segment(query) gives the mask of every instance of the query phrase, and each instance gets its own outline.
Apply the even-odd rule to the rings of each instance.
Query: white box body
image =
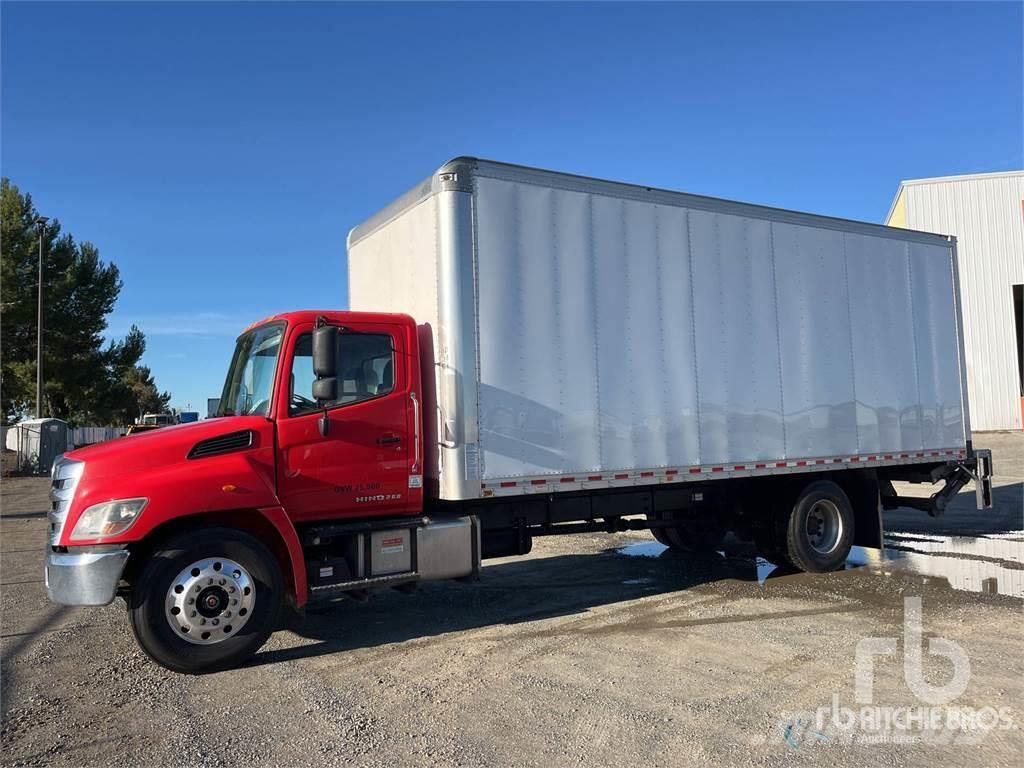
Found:
[[[448,500],[805,469],[921,461],[964,454],[969,434],[953,238],[471,159],[459,158],[349,234],[349,303],[352,310],[405,312],[415,317],[421,329],[427,491]]]

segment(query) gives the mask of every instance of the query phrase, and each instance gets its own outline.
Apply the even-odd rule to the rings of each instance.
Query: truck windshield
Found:
[[[277,360],[284,329],[284,323],[276,323],[262,326],[245,333],[238,339],[223,391],[218,412],[218,416],[255,415],[266,415],[269,409]]]

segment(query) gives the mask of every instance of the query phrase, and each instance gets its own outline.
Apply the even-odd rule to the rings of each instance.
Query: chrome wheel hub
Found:
[[[237,634],[250,618],[255,604],[255,585],[250,575],[241,565],[227,558],[208,558],[194,563],[182,570],[171,583],[165,599],[165,614],[168,622],[178,636],[193,644],[206,645],[223,641]]]
[[[807,515],[805,529],[805,533],[808,542],[813,549],[820,554],[829,554],[836,548],[842,536],[843,530],[842,517],[836,504],[826,499],[822,499],[814,503]]]

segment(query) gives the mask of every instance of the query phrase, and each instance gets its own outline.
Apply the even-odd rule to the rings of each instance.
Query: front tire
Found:
[[[254,654],[265,642],[279,621],[282,606],[283,580],[278,562],[262,543],[248,533],[224,528],[211,528],[181,534],[168,539],[152,554],[132,588],[129,598],[129,618],[134,635],[143,651],[160,665],[177,672],[199,674],[237,666]]]

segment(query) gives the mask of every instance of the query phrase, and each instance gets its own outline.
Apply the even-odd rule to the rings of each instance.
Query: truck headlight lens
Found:
[[[148,498],[132,498],[105,502],[91,506],[83,512],[73,530],[71,539],[102,538],[116,536],[124,532],[136,521],[148,502]]]

